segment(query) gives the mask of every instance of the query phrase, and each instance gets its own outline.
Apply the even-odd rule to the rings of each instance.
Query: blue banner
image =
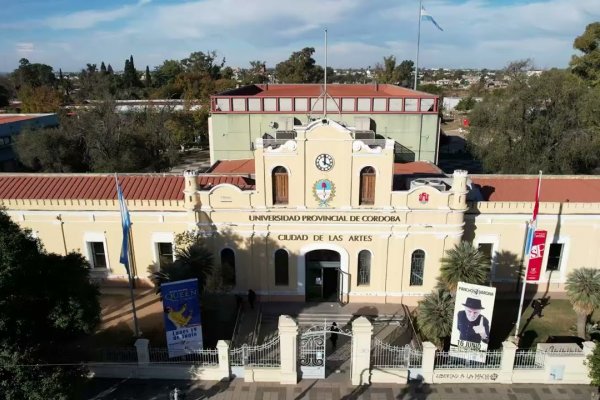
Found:
[[[198,285],[197,279],[187,280],[161,284],[161,293],[163,301],[164,316],[166,335],[169,357],[176,357],[194,352],[203,348],[203,344],[200,309]]]

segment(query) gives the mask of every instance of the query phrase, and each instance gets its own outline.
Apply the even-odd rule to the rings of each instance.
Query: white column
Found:
[[[285,315],[280,315],[278,325],[280,341],[280,359],[281,363],[280,368],[280,384],[297,384],[298,382],[297,357],[298,345],[297,341],[298,329],[297,323],[289,316]]]
[[[370,365],[371,349],[372,333],[373,327],[369,320],[364,317],[359,317],[352,322],[352,359],[351,380],[353,385],[363,385],[370,384]]]
[[[221,372],[222,379],[229,379],[231,375],[230,370],[229,349],[230,345],[229,341],[219,340],[216,347],[218,352],[219,369]]]
[[[434,371],[435,355],[437,348],[433,343],[429,342],[423,342],[422,361],[422,365],[423,383],[427,383],[429,384],[433,383],[433,375]]]
[[[504,341],[502,347],[502,355],[501,366],[499,376],[497,382],[502,383],[511,384],[517,348],[516,344],[510,341]]]
[[[135,344],[134,344],[136,348],[137,354],[138,365],[148,365],[149,363],[149,341],[150,340],[141,338],[136,340]]]

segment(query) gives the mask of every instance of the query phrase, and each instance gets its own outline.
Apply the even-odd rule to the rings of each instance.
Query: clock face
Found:
[[[318,155],[315,161],[316,166],[319,170],[324,171],[328,171],[332,169],[334,165],[334,160],[332,156],[328,154],[322,154]]]

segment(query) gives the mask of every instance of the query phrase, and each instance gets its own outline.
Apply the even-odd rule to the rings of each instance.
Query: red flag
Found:
[[[539,209],[539,199],[541,184],[541,170],[538,179],[538,183],[535,198],[535,202],[534,206],[532,220],[532,224],[536,222]]]

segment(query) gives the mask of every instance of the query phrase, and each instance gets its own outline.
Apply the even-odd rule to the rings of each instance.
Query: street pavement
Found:
[[[282,399],[305,400],[352,400],[356,399],[373,400],[480,400],[590,400],[597,399],[594,394],[595,388],[583,385],[526,385],[520,384],[506,385],[448,384],[428,385],[424,384],[402,385],[377,384],[355,387],[347,383],[328,379],[324,380],[303,380],[297,385],[282,385],[271,383],[246,383],[240,379],[219,382],[197,381],[110,379],[93,379],[85,396],[85,400],[171,400],[170,393],[176,388],[186,394],[178,400],[218,399],[223,400],[277,400]]]

